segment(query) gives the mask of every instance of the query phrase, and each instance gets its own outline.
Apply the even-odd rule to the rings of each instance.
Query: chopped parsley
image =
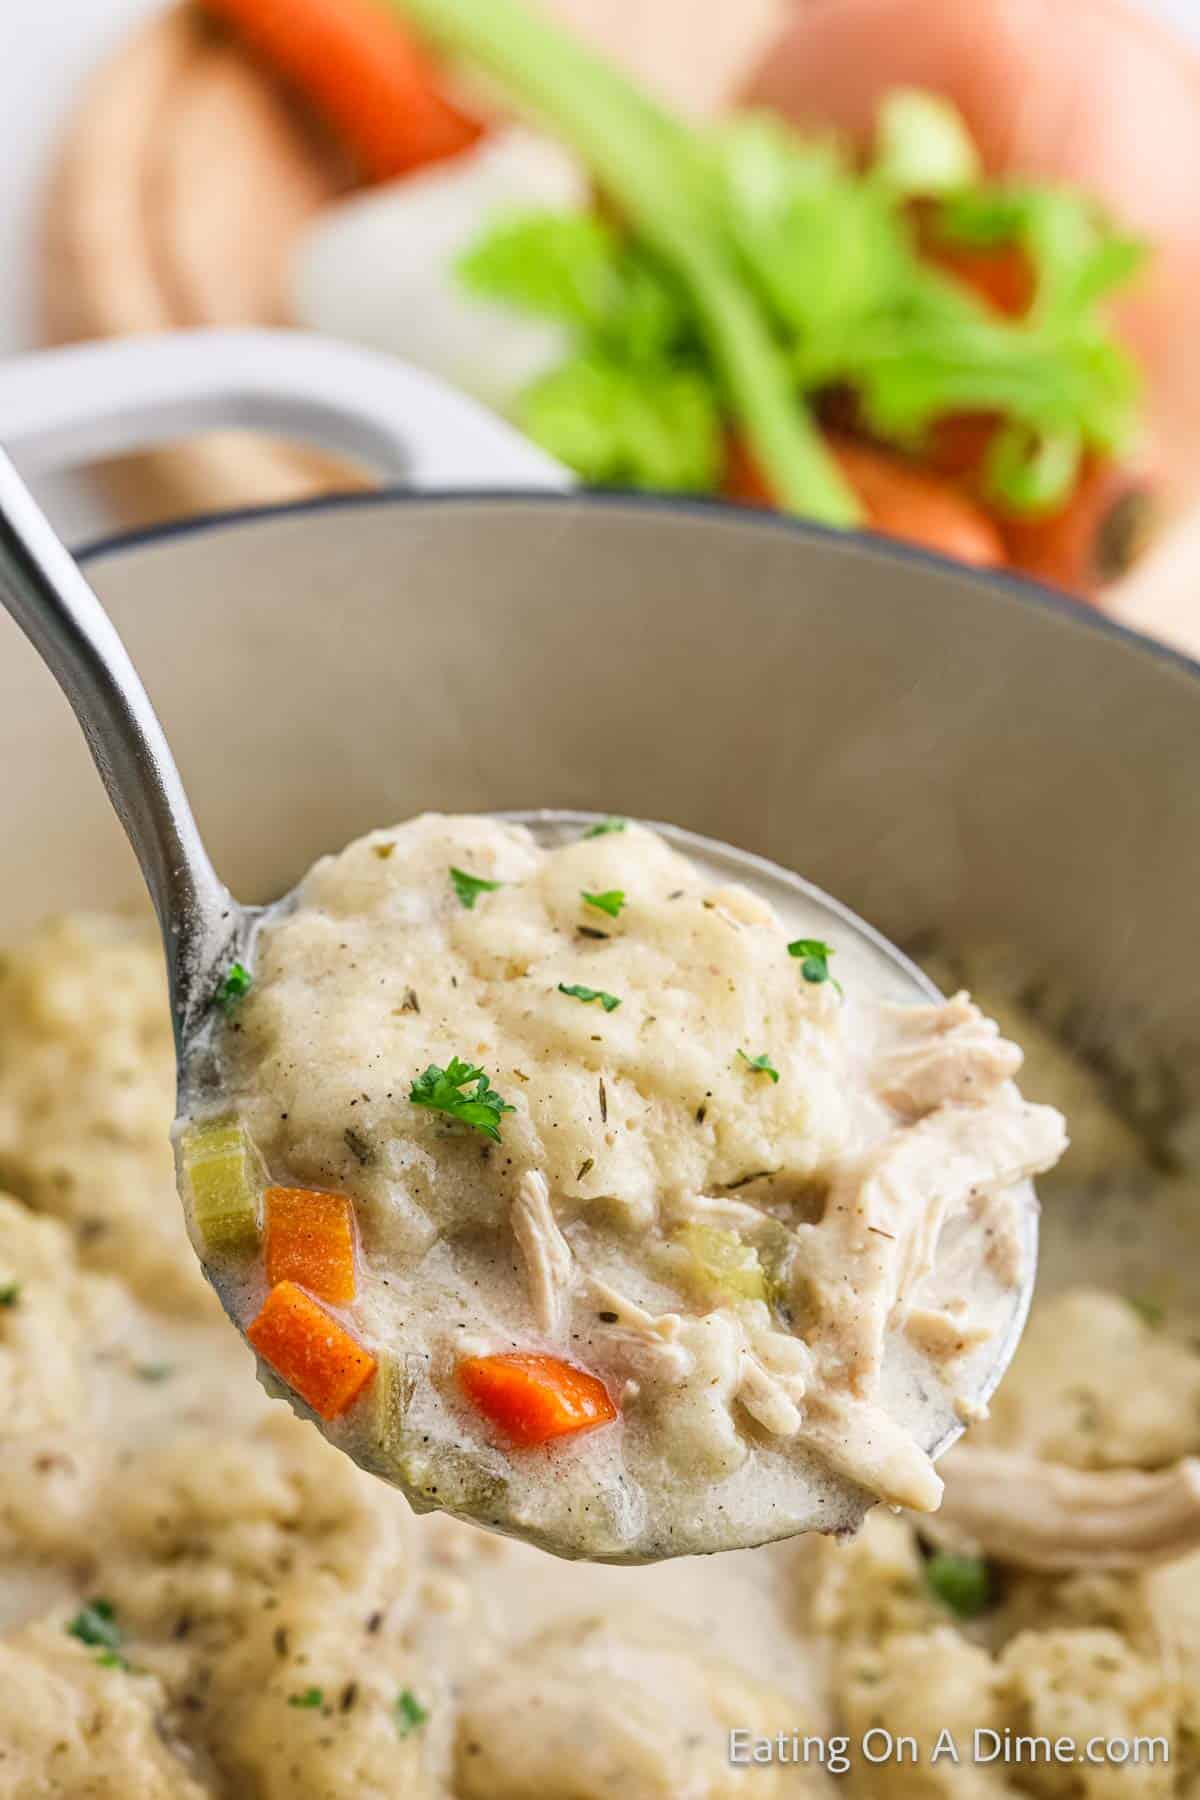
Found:
[[[86,1603],[66,1627],[67,1633],[78,1639],[86,1645],[114,1652],[118,1651],[122,1642],[121,1632],[116,1622],[115,1609],[110,1601],[98,1597]]]
[[[989,1566],[983,1557],[939,1551],[930,1558],[925,1569],[926,1582],[932,1594],[960,1619],[969,1620],[978,1616],[986,1609],[992,1597],[992,1581]]]
[[[106,1649],[98,1652],[93,1659],[98,1666],[109,1668],[116,1668],[132,1673],[131,1666],[118,1650]]]
[[[0,1308],[10,1309],[15,1308],[19,1301],[22,1290],[22,1284],[13,1282],[0,1286]]]
[[[593,893],[583,890],[580,895],[585,904],[602,912],[615,920],[627,902],[622,890],[610,890],[600,893]]]
[[[404,1688],[399,1694],[393,1706],[393,1717],[399,1737],[404,1738],[427,1722],[430,1715],[428,1711],[409,1688]]]
[[[314,1710],[320,1708],[324,1703],[324,1691],[319,1687],[311,1686],[304,1690],[288,1697],[288,1706],[295,1709],[308,1710]]]
[[[1166,1309],[1163,1303],[1150,1296],[1137,1295],[1127,1297],[1128,1304],[1142,1321],[1146,1325],[1152,1329],[1159,1329],[1164,1325],[1166,1317]]]
[[[412,1104],[444,1113],[481,1132],[494,1141],[500,1142],[499,1124],[502,1115],[516,1110],[493,1089],[484,1070],[454,1057],[445,1070],[431,1064],[412,1082],[409,1097]],[[473,1091],[462,1091],[474,1084]]]
[[[613,1013],[621,1004],[620,998],[604,991],[577,984],[566,984],[560,983],[557,990],[565,995],[576,999],[584,1003],[599,1001],[606,1013]]]
[[[496,891],[502,887],[502,883],[474,876],[456,867],[450,867],[449,875],[457,896],[462,906],[468,910],[473,910],[477,899],[482,894]]]
[[[235,960],[230,966],[217,992],[217,1002],[227,1013],[249,992],[254,978],[241,962]]]
[[[802,960],[801,972],[805,980],[815,984],[823,983],[831,979],[828,963],[834,952],[832,947],[821,940],[802,938],[788,944],[788,955]]]
[[[625,818],[614,816],[608,818],[590,827],[583,835],[584,840],[594,839],[607,835],[624,832],[627,827],[628,822]]]
[[[738,1056],[756,1073],[766,1074],[774,1084],[780,1081],[780,1074],[770,1061],[769,1053],[765,1052],[757,1056],[751,1057],[743,1050],[739,1049]]]

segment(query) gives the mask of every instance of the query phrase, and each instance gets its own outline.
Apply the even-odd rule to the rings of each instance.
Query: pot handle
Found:
[[[380,352],[298,331],[204,329],[77,345],[40,351],[0,364],[0,439],[31,475],[151,447],[213,428],[244,428],[268,432],[354,458],[385,479],[423,488],[569,488],[569,473],[486,408],[437,379]]]

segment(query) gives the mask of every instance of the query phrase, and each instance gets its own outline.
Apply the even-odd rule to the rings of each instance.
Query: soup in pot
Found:
[[[1027,1051],[1026,1088],[1071,1116],[1074,1144],[1046,1183],[1042,1288],[1025,1341],[991,1414],[943,1464],[955,1541],[934,1542],[931,1518],[877,1512],[852,1544],[817,1538],[636,1570],[564,1562],[442,1516],[421,1518],[256,1388],[250,1355],[223,1319],[183,1234],[166,1136],[173,1105],[173,1059],[159,948],[149,933],[119,921],[82,917],[49,925],[9,949],[0,968],[0,1675],[0,1794],[335,1800],[402,1793],[470,1800],[714,1800],[848,1791],[867,1800],[948,1796],[1188,1796],[1200,1778],[1200,1561],[1187,1505],[1162,1510],[1156,1543],[1118,1506],[1078,1544],[1054,1522],[1003,1542],[985,1479],[972,1514],[973,1455],[1018,1457],[1030,1493],[1061,1477],[1153,1481],[1177,1476],[1200,1448],[1193,1176],[1172,1169],[1106,1083],[1011,997],[1022,984],[988,960],[962,972]],[[1016,1760],[1014,1737],[1098,1743],[1093,1761]],[[881,1755],[877,1730],[919,1744],[920,1758]],[[961,1761],[931,1755],[943,1727],[953,1734]]]

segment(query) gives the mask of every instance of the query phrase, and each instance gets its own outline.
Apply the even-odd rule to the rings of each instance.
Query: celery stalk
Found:
[[[826,448],[808,410],[794,392],[786,363],[759,305],[742,279],[721,223],[718,202],[702,147],[687,127],[638,91],[623,75],[555,25],[527,10],[520,0],[388,0],[390,4],[448,50],[479,66],[572,146],[641,237],[685,282],[737,419],[774,495],[785,509],[837,528],[862,523],[861,507]]]

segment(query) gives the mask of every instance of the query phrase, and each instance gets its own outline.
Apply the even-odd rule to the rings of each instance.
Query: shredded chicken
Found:
[[[803,1423],[801,1411],[778,1379],[767,1371],[752,1351],[744,1348],[739,1355],[736,1397],[748,1413],[770,1433],[783,1437],[795,1437]]]
[[[1121,1470],[1081,1471],[1023,1454],[961,1447],[947,1459],[945,1495],[941,1511],[926,1529],[939,1541],[957,1548],[970,1548],[1018,1567],[1049,1572],[1083,1569],[1134,1569],[1173,1559],[1200,1548],[1200,1459],[1188,1456],[1159,1471]]]
[[[963,991],[948,1001],[924,1007],[893,1005],[884,1008],[884,1038],[875,1066],[876,1086],[882,1098],[905,1117],[918,1120],[947,1102],[980,1104],[988,1099],[1021,1068],[1023,1057],[1019,1047],[1001,1037],[995,1021],[988,1019]]]
[[[924,1513],[934,1513],[942,1500],[943,1484],[931,1461],[910,1435],[880,1406],[835,1395],[823,1395],[806,1422],[802,1438],[836,1470],[874,1492],[887,1505],[906,1507]]]
[[[736,1398],[758,1423],[774,1435],[792,1438],[801,1431],[804,1421],[803,1402],[812,1378],[812,1356],[802,1339],[771,1329],[765,1307],[752,1305],[743,1309],[742,1327],[746,1342],[739,1354]]]
[[[684,1380],[690,1373],[694,1364],[690,1353],[678,1340],[683,1322],[680,1314],[671,1313],[654,1315],[621,1294],[602,1279],[592,1276],[587,1280],[587,1291],[597,1310],[598,1325],[620,1342],[633,1363],[645,1369],[654,1378],[672,1381]]]
[[[989,1333],[985,1328],[972,1326],[966,1321],[964,1305],[960,1302],[948,1305],[944,1308],[915,1307],[908,1312],[905,1322],[905,1335],[924,1356],[935,1362],[948,1362],[977,1348],[987,1340]]]
[[[1015,1088],[1006,1085],[984,1106],[949,1104],[893,1137],[861,1167],[835,1185],[822,1222],[797,1228],[799,1277],[817,1300],[819,1322],[811,1340],[832,1386],[847,1384],[852,1395],[865,1400],[873,1396],[882,1368],[885,1334],[891,1324],[902,1322],[902,1304],[934,1266],[938,1241],[945,1223],[981,1193],[998,1193],[1055,1164],[1065,1145],[1065,1123],[1054,1109],[1024,1102]],[[844,1281],[848,1267],[856,1268],[855,1283]]]
[[[538,1171],[528,1171],[522,1178],[511,1211],[512,1229],[525,1261],[534,1313],[540,1327],[553,1337],[559,1335],[565,1323],[566,1306],[574,1274],[574,1259],[555,1217],[545,1176]]]

